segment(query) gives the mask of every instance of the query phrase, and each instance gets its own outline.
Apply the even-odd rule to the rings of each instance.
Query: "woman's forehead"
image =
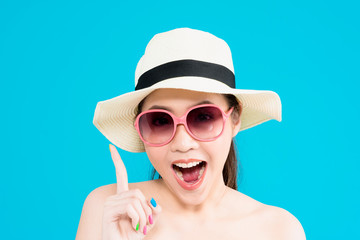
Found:
[[[143,110],[147,110],[154,105],[165,106],[172,106],[177,105],[185,106],[191,106],[197,103],[208,101],[221,106],[226,106],[226,101],[224,96],[220,94],[214,93],[210,93],[194,91],[182,89],[157,89],[147,96],[144,102]]]

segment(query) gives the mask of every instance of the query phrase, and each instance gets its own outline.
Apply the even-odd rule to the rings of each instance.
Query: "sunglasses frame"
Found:
[[[190,136],[199,141],[207,142],[216,140],[217,138],[221,136],[224,130],[225,123],[228,118],[231,114],[234,108],[235,107],[231,107],[226,114],[221,108],[214,104],[200,104],[202,105],[197,105],[188,109],[186,113],[183,116],[179,117],[176,116],[172,113],[171,112],[164,109],[153,109],[145,111],[139,114],[136,118],[134,125],[142,141],[146,144],[150,146],[158,147],[163,146],[171,142],[175,135],[177,126],[180,124],[184,125],[186,130]],[[217,136],[210,139],[202,139],[195,136],[190,130],[187,124],[186,120],[189,113],[193,110],[198,108],[202,108],[205,107],[214,107],[218,109],[222,114],[223,121],[222,125],[222,129],[221,131]],[[148,142],[144,139],[143,138],[140,131],[139,122],[140,117],[147,113],[151,113],[152,112],[160,112],[167,113],[172,119],[174,123],[173,126],[173,132],[171,137],[165,142],[160,144],[156,144]]]

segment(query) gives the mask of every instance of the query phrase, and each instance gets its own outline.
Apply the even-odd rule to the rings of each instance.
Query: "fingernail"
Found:
[[[147,229],[147,227],[145,225],[143,231],[144,235],[146,235]]]
[[[155,207],[157,206],[156,200],[155,202],[154,198],[152,198],[151,201],[150,201],[154,208]]]
[[[136,226],[136,231],[138,231],[139,227],[139,222]]]
[[[153,220],[152,215],[149,215],[149,223],[152,224],[153,224]]]

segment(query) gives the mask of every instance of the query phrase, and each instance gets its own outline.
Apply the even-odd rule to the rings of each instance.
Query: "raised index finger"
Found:
[[[111,152],[111,156],[115,166],[116,171],[117,185],[117,193],[118,193],[129,190],[128,186],[128,182],[127,173],[125,166],[116,148],[116,147],[111,144],[109,144],[110,152]]]

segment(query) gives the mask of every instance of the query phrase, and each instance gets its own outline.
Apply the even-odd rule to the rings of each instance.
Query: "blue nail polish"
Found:
[[[154,198],[152,198],[151,201],[150,201],[154,208],[155,207],[157,206],[156,200],[155,202]]]

